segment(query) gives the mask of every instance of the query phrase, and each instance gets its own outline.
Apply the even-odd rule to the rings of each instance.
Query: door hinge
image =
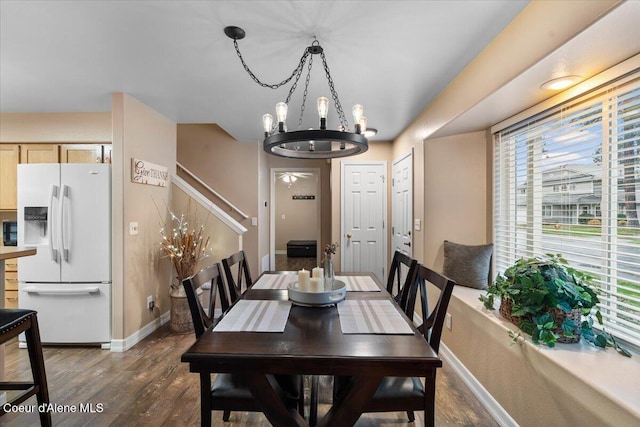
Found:
[[[395,180],[396,179],[392,178],[392,182],[391,183],[392,187],[395,186]]]
[[[392,231],[391,229],[392,233],[392,237],[394,235],[395,231],[393,225],[392,227]]]

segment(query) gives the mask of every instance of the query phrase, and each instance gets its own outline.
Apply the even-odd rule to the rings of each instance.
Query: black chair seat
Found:
[[[241,375],[221,373],[223,374],[216,374],[215,378],[213,382],[211,391],[213,399],[235,399],[252,400],[254,399],[248,387],[247,382],[245,377]],[[277,381],[277,386],[272,379],[271,375],[268,379],[282,400],[288,402],[291,407],[295,409],[299,395],[299,383],[296,383],[291,376],[283,376],[285,383],[281,383],[281,377]],[[290,390],[284,390],[285,386],[290,386]],[[288,381],[292,384],[287,384]],[[291,380],[285,379],[290,378]]]
[[[373,400],[380,399],[406,399],[411,398],[424,399],[424,386],[418,377],[385,377],[374,394]]]
[[[30,315],[31,316],[37,313],[33,310],[23,309],[2,309],[0,312],[0,335],[3,335],[7,333],[11,330],[19,326],[26,321],[30,319]]]

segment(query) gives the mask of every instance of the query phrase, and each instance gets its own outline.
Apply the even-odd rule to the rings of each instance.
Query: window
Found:
[[[560,253],[576,268],[591,274],[600,289],[600,308],[607,330],[622,339],[640,346],[640,226],[638,220],[640,209],[640,72],[625,76],[615,83],[495,133],[494,186],[494,235],[496,270],[502,272],[520,257],[542,256],[546,253]]]

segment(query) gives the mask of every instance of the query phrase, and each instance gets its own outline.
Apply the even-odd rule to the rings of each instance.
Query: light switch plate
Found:
[[[258,224],[258,218],[256,217],[252,217],[251,220],[251,225],[253,226],[257,226]]]
[[[130,235],[137,235],[139,231],[138,224],[137,222],[130,222],[129,227],[129,231]]]
[[[421,220],[419,219],[415,219],[414,222],[414,228],[416,231],[420,231],[421,229]]]

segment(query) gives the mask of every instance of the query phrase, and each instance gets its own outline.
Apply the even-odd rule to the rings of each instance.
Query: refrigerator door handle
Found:
[[[64,261],[67,262],[69,261],[69,249],[67,244],[70,239],[69,236],[70,231],[69,222],[69,212],[68,205],[65,210],[66,202],[69,196],[69,186],[63,184],[62,188],[61,201],[61,216],[60,220],[61,232],[61,249]]]
[[[58,196],[59,192],[58,191],[59,187],[56,185],[52,185],[50,195],[49,210],[50,214],[49,214],[47,219],[48,237],[48,243],[50,250],[51,258],[54,262],[58,263],[58,251],[54,244],[55,242],[54,230],[57,231],[55,227],[51,226],[56,223],[55,216],[55,208],[54,199]]]
[[[87,288],[80,287],[71,289],[67,288],[61,289],[46,289],[35,287],[25,287],[24,291],[31,294],[54,295],[77,295],[92,294],[100,292],[98,287],[85,287]]]

